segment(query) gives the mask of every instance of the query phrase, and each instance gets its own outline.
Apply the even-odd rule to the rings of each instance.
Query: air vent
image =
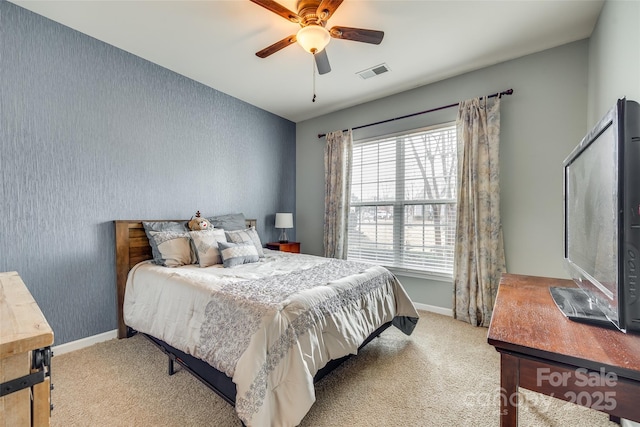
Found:
[[[367,69],[356,73],[357,74],[363,79],[367,79],[387,72],[391,70],[390,69],[387,64],[383,63]]]

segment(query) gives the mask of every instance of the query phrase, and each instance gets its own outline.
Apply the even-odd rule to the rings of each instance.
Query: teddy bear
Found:
[[[190,230],[194,231],[199,230],[204,230],[211,229],[212,227],[209,221],[205,218],[200,216],[200,211],[197,211],[195,216],[188,222],[188,226]]]

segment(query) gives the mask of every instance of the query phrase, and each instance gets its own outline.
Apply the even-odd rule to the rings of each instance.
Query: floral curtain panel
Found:
[[[327,134],[324,160],[325,168],[325,202],[324,225],[324,257],[346,259],[347,253],[347,233],[351,176],[352,148],[352,130],[346,131],[335,131]]]
[[[500,98],[481,100],[477,98],[460,103],[457,118],[458,152],[458,189],[456,239],[454,258],[454,294],[453,309],[454,317],[476,326],[489,326],[501,274],[506,270],[500,213],[499,160]]]

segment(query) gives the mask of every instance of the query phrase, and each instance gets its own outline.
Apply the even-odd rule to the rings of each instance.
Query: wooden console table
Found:
[[[51,354],[50,347],[54,340],[53,332],[39,308],[17,272],[0,273],[0,397],[0,427],[31,426],[48,426],[50,419],[50,378],[49,371]]]
[[[611,419],[617,421],[622,418],[640,422],[640,335],[623,333],[619,331],[575,322],[567,319],[556,306],[549,292],[549,287],[575,287],[574,283],[568,280],[505,274],[501,278],[487,340],[501,355],[501,383],[500,410],[502,427],[515,427],[518,423],[518,386],[608,413]]]

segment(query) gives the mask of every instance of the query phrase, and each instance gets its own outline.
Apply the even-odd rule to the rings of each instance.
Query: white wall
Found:
[[[322,255],[324,195],[323,156],[324,141],[317,138],[317,134],[373,122],[449,104],[457,101],[513,88],[514,95],[503,98],[501,120],[501,205],[508,272],[567,278],[562,261],[562,161],[585,133],[587,112],[587,92],[588,42],[584,40],[500,64],[296,124],[296,230],[303,252]],[[447,308],[451,307],[452,292],[450,283],[403,277],[401,281],[415,302]],[[415,128],[455,119],[456,109],[450,109],[353,133],[356,138]]]
[[[640,102],[640,2],[624,0],[608,0],[604,6],[589,42],[588,114],[587,124],[589,129],[613,106],[618,98],[624,97]]]

